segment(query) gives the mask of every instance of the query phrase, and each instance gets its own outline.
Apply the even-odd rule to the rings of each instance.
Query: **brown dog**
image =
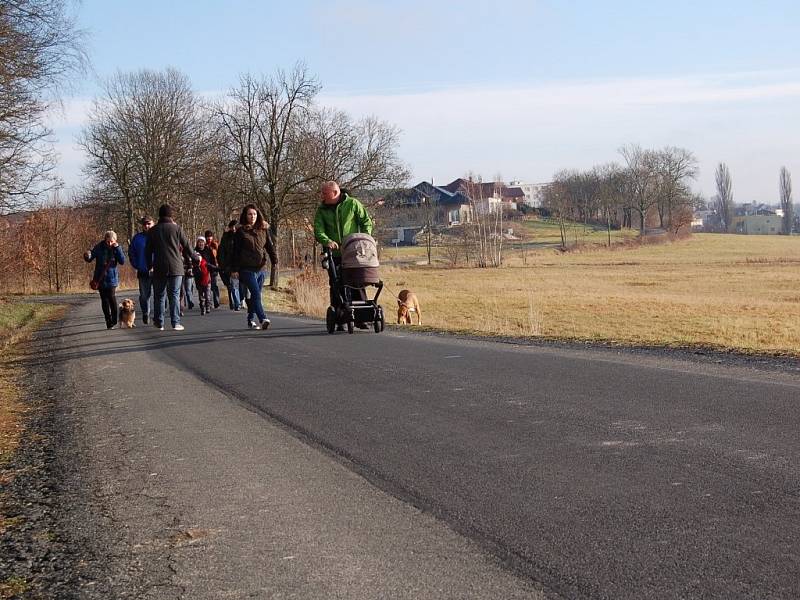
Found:
[[[416,294],[404,288],[398,295],[398,304],[397,323],[399,324],[403,323],[412,324],[412,320],[411,313],[417,313],[417,325],[421,325],[421,314],[419,302]]]
[[[119,306],[119,322],[121,328],[135,328],[135,305],[133,300],[127,298],[122,300]]]

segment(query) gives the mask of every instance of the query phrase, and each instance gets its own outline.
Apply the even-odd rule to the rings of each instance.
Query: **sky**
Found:
[[[701,169],[695,188],[709,198],[714,194],[714,169],[722,161],[731,169],[735,201],[778,203],[778,170],[784,165],[800,179],[800,1],[638,0],[457,0],[328,0],[261,1],[247,0],[83,0],[76,8],[79,27],[86,29],[92,72],[50,117],[61,159],[59,173],[68,186],[79,184],[84,157],[74,141],[87,120],[87,112],[105,79],[120,71],[174,67],[188,75],[198,93],[211,96],[225,94],[243,73],[268,74],[303,60],[322,85],[319,103],[348,111],[355,118],[374,115],[402,129],[399,153],[412,172],[411,185],[425,179],[442,185],[469,172],[492,178],[545,183],[560,168],[584,168],[621,159],[619,147],[633,143],[652,148],[679,146],[694,151]]]

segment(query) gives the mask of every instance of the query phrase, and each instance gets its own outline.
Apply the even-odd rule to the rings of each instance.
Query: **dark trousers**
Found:
[[[100,295],[102,308],[107,327],[109,328],[117,324],[118,318],[118,307],[116,297],[115,295],[116,287],[100,287],[98,290]]]
[[[238,278],[232,280],[230,276],[230,272],[223,271],[219,274],[222,280],[227,289],[229,305],[229,309],[234,310],[238,310],[241,304],[241,299],[239,287],[239,282]]]
[[[148,317],[150,313],[150,301],[152,294],[152,280],[148,273],[138,272],[137,274],[139,289],[139,308],[142,315],[143,323],[148,324]]]

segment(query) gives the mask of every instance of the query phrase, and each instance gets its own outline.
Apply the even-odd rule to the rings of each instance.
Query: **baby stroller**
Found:
[[[357,233],[346,237],[341,246],[341,261],[338,266],[329,248],[324,249],[322,265],[329,273],[331,305],[327,308],[326,319],[327,332],[331,334],[346,326],[348,333],[352,334],[356,325],[371,323],[376,334],[383,331],[385,326],[385,320],[382,307],[377,302],[383,287],[383,283],[378,277],[378,263],[376,243],[372,237],[363,233]],[[368,298],[366,288],[374,286],[377,290],[373,299]]]

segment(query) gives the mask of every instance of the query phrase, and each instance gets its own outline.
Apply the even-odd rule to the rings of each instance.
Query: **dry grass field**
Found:
[[[447,269],[439,267],[383,267],[382,276],[391,292],[406,288],[414,290],[421,299],[425,327],[479,333],[572,340],[589,340],[630,345],[700,347],[756,353],[800,355],[800,237],[698,234],[688,239],[660,245],[606,249],[597,246],[565,254],[549,248],[528,253],[525,267],[513,249],[505,267],[498,269]],[[294,286],[300,311],[321,317],[326,304],[325,280]],[[382,303],[393,313],[394,300],[388,295]]]

